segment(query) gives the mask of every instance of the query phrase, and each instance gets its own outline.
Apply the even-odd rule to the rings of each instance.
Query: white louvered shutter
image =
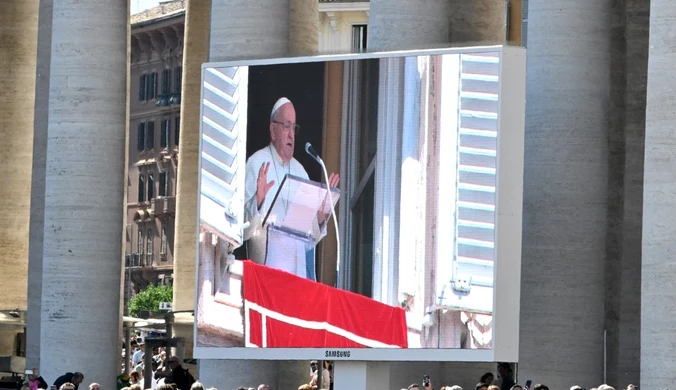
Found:
[[[459,131],[458,136],[456,212],[455,229],[456,254],[453,269],[454,279],[468,280],[471,275],[471,285],[493,287],[495,250],[496,157],[498,120],[499,60],[498,53],[492,54],[464,54],[460,56]]]
[[[241,246],[243,241],[242,227],[244,216],[245,166],[246,158],[246,134],[248,67],[231,67],[229,68],[204,68],[203,79],[202,121],[200,168],[200,212],[201,224],[215,230],[220,236],[229,240],[235,248]]]

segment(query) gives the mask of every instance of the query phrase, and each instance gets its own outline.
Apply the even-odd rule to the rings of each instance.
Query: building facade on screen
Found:
[[[126,241],[125,256],[125,298],[139,292],[151,283],[172,284],[174,225],[176,201],[176,184],[180,128],[180,117],[185,1],[177,0],[162,3],[158,6],[132,16],[130,100],[129,155]]]

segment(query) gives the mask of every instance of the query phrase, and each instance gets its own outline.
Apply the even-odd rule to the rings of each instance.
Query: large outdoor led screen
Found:
[[[518,349],[525,87],[525,49],[493,46],[422,51],[279,59],[204,64],[202,72],[195,347],[195,358],[243,359],[309,359],[491,361],[518,362]]]

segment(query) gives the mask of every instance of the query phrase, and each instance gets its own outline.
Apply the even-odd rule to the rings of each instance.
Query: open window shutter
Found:
[[[141,151],[145,150],[145,123],[143,122],[138,124],[137,129],[137,151]]]
[[[139,101],[143,101],[146,100],[146,92],[147,80],[147,76],[148,75],[144,74],[139,77]]]
[[[457,254],[454,266],[454,277],[465,279],[471,275],[471,284],[476,285],[493,286],[493,272],[495,233],[496,174],[497,160],[498,97],[499,87],[498,79],[499,65],[499,58],[497,52],[494,56],[461,54],[461,62],[459,106],[460,129],[458,138],[457,191],[457,215],[455,231],[456,235]]]
[[[204,70],[202,112],[201,159],[200,183],[201,198],[200,209],[201,223],[211,227],[237,247],[242,246],[242,227],[244,216],[245,167],[246,159],[246,130],[248,67],[232,67],[230,68],[208,68]]]
[[[161,130],[160,147],[165,149],[168,145],[169,136],[170,128],[169,129],[170,124],[170,120],[166,119],[162,121],[161,126]]]
[[[167,196],[166,188],[166,184],[167,176],[166,172],[161,172],[159,175],[159,196]]]
[[[154,127],[155,121],[151,121],[146,123],[146,149],[151,151],[154,147]]]

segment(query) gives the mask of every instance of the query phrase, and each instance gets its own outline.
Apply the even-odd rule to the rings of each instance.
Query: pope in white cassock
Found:
[[[268,234],[262,223],[286,174],[299,177],[308,180],[308,174],[300,163],[293,157],[296,137],[299,127],[296,123],[296,113],[293,104],[286,98],[282,97],[274,105],[271,113],[269,130],[271,141],[269,145],[253,154],[246,162],[245,219],[251,224],[244,231],[244,239],[247,243],[248,257],[255,262],[286,271],[302,277],[314,279],[314,275],[308,274],[308,262],[314,262],[312,247],[308,250],[306,245],[293,239],[276,235],[268,241]],[[337,187],[340,177],[336,174],[330,174],[329,183],[331,187]],[[326,234],[325,228],[316,237],[323,238]],[[319,228],[317,223],[315,227],[318,233]]]

